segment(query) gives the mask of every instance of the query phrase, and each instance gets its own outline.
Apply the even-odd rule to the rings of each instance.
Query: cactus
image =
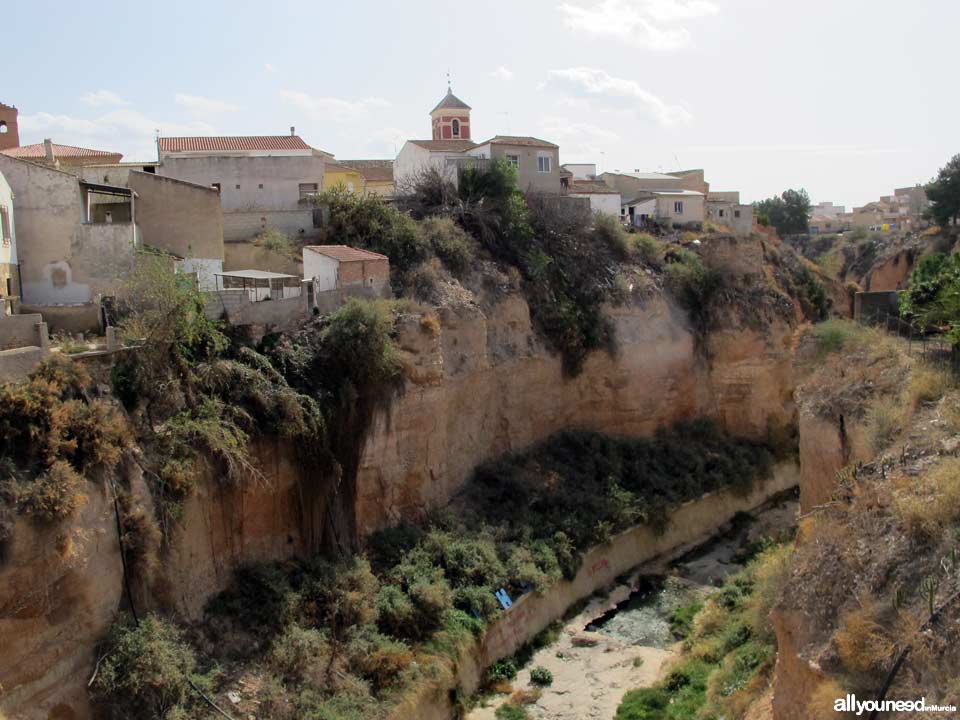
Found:
[[[936,595],[940,584],[939,579],[934,576],[927,576],[920,584],[920,590],[926,595],[928,604],[929,614],[931,617],[934,613]]]

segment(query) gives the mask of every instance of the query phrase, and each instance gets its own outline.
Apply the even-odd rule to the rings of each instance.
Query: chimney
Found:
[[[51,165],[56,165],[56,159],[54,153],[52,140],[48,138],[43,141],[45,157],[46,162]]]
[[[296,127],[292,126],[290,128],[290,134],[291,136],[295,136],[295,128]]]

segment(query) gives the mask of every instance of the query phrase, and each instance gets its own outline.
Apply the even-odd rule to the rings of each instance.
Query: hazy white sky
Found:
[[[121,151],[130,159],[155,159],[153,134],[283,134],[294,124],[306,141],[341,158],[393,157],[406,138],[430,137],[429,111],[445,92],[448,69],[457,95],[472,106],[474,139],[500,134],[536,135],[559,143],[562,162],[597,162],[602,169],[657,170],[703,167],[714,190],[739,189],[747,202],[793,187],[806,187],[813,199],[860,205],[897,187],[927,181],[960,147],[960,99],[957,92],[956,28],[960,26],[960,0],[522,0],[457,3],[423,0],[402,2],[273,0],[269,3],[196,1],[67,3],[36,1],[4,8],[10,31],[3,37],[6,72],[0,85],[0,101],[20,107],[23,144],[51,137],[57,142]]]

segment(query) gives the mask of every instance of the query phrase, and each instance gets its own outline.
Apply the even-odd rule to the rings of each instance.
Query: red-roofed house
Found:
[[[343,245],[316,245],[303,247],[304,280],[313,280],[317,292],[345,289],[365,289],[370,295],[381,296],[389,285],[389,259],[384,255]]]
[[[261,136],[163,137],[158,139],[159,163],[156,174],[218,189],[224,216],[224,240],[227,244],[249,241],[267,229],[277,230],[295,239],[308,238],[317,233],[310,201],[324,189],[325,163],[333,159],[330,154],[309,146],[292,128],[289,135]]]
[[[39,143],[11,148],[1,151],[6,155],[16,158],[45,164],[55,167],[77,167],[98,164],[112,164],[119,163],[123,157],[121,153],[79,147],[54,143],[49,139],[45,139],[43,143]]]

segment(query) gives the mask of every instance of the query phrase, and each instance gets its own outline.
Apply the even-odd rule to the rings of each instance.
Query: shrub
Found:
[[[816,342],[818,353],[821,358],[829,354],[848,347],[852,340],[862,335],[862,329],[854,323],[848,320],[832,319],[817,324],[813,327],[812,332]]]
[[[173,625],[151,614],[136,626],[123,622],[115,623],[106,641],[99,670],[91,686],[94,700],[113,718],[144,718],[154,720],[196,716],[198,697],[191,691],[190,680],[196,681],[196,659],[189,645],[184,641],[182,633]]]
[[[801,264],[793,273],[793,280],[798,292],[800,302],[806,317],[816,320],[823,320],[827,317],[831,304],[825,289],[816,276],[806,265]]]
[[[354,556],[334,562],[322,559],[315,560],[307,569],[308,574],[301,590],[302,601],[307,615],[317,627],[329,628],[330,636],[335,640],[343,640],[350,628],[375,622],[377,616],[376,603],[380,587],[378,579],[372,574],[368,560],[361,556]]]
[[[632,250],[640,259],[645,264],[655,268],[659,268],[661,264],[661,259],[663,248],[663,244],[651,235],[647,233],[637,233],[629,236],[629,243]]]
[[[306,629],[291,623],[274,642],[269,655],[269,663],[272,669],[279,674],[288,682],[299,683],[311,675],[318,674],[315,669],[327,664],[330,653],[329,643],[323,634],[315,629]]]
[[[894,649],[893,643],[886,637],[876,609],[872,602],[866,600],[860,608],[847,612],[843,618],[841,628],[835,633],[835,641],[842,661],[845,667],[857,673],[868,673],[885,667]]]
[[[413,620],[414,610],[412,601],[404,591],[395,585],[383,585],[376,598],[376,607],[379,627],[384,632],[395,637],[407,637]]]
[[[601,243],[618,259],[623,260],[627,259],[631,249],[628,235],[618,217],[605,213],[598,213],[593,215],[593,229],[594,241]]]
[[[488,669],[487,674],[488,682],[493,683],[512,680],[516,678],[518,671],[517,665],[512,658],[504,658],[497,661]]]
[[[682,639],[687,637],[692,630],[694,617],[700,612],[703,606],[702,602],[695,602],[680,607],[674,610],[670,615],[669,622],[672,633],[677,639]]]
[[[747,616],[753,635],[768,643],[773,643],[775,634],[770,616],[770,612],[789,582],[794,549],[794,544],[786,544],[765,549],[750,563],[748,571],[752,579],[752,584],[746,604]]]
[[[551,685],[553,681],[553,676],[550,670],[542,666],[537,666],[531,670],[530,677],[531,682],[535,685],[543,687]]]
[[[374,632],[360,632],[350,643],[348,652],[351,671],[368,681],[374,693],[381,693],[400,684],[404,673],[413,663],[414,656],[408,646],[401,642]]]
[[[68,517],[86,502],[86,496],[83,490],[84,481],[68,462],[62,461],[55,461],[46,472],[32,480],[17,483],[14,490],[17,508],[21,513],[41,523],[53,523]]]
[[[436,255],[447,268],[456,276],[461,276],[468,271],[475,259],[478,251],[478,245],[474,239],[450,218],[444,217],[431,217],[425,219],[420,225],[420,231]]]
[[[508,702],[497,708],[495,712],[495,717],[499,720],[526,720],[529,716],[526,710],[523,706],[513,704]]]
[[[267,228],[253,239],[253,244],[271,251],[286,254],[291,254],[294,248],[293,244],[288,236],[281,232],[273,228]]]
[[[918,485],[903,493],[896,495],[893,502],[894,512],[904,525],[908,535],[915,541],[923,543],[939,540],[948,527],[960,520],[960,458],[945,458],[929,469]]]

